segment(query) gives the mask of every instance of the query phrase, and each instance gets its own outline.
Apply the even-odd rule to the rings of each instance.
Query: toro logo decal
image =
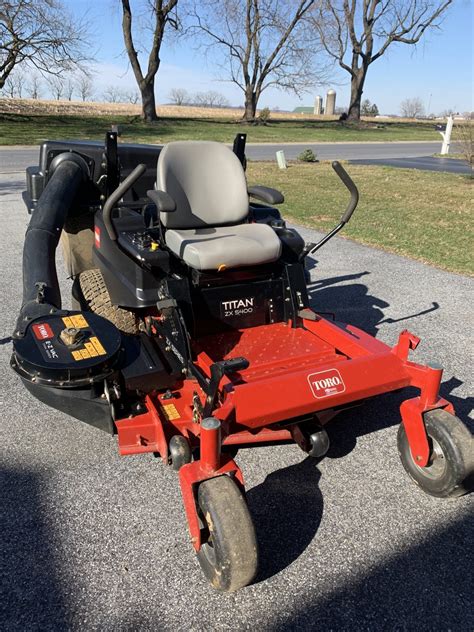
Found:
[[[315,398],[323,398],[344,392],[345,390],[345,385],[339,371],[335,369],[330,369],[317,373],[313,373],[308,376],[308,381]]]
[[[36,324],[32,325],[32,327],[35,337],[39,340],[44,340],[52,338],[54,334],[49,324],[45,323]]]

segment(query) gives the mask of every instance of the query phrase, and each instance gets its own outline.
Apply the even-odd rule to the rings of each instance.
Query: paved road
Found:
[[[405,158],[429,155],[434,153],[440,149],[440,141],[430,142],[374,143],[319,143],[297,144],[247,144],[247,157],[252,160],[275,160],[275,152],[284,148],[286,158],[290,160],[295,159],[304,149],[311,148],[320,160],[342,159],[347,160],[366,158],[366,159]],[[37,164],[39,153],[38,147],[8,147],[2,146],[0,150],[0,170],[5,173],[12,173],[22,171],[29,165]]]
[[[351,160],[351,164],[390,166],[400,168],[419,169],[423,170],[441,172],[448,172],[458,174],[464,174],[468,175],[472,174],[472,168],[465,162],[461,160],[429,156],[422,156],[424,157],[383,159],[371,159]]]
[[[20,199],[24,176],[13,174],[0,179],[0,262],[2,307],[0,315],[0,407],[2,532],[0,540],[0,618],[2,630],[123,630],[198,631],[253,630],[285,632],[289,630],[387,630],[402,629],[467,631],[474,629],[473,579],[473,496],[447,502],[424,495],[406,476],[397,457],[396,438],[400,393],[380,398],[343,416],[330,427],[332,448],[320,464],[305,458],[296,446],[280,446],[240,452],[238,459],[246,478],[248,500],[260,541],[261,573],[256,584],[232,595],[217,594],[204,582],[190,546],[176,475],[150,456],[119,458],[114,439],[39,403],[26,392],[9,368],[10,345],[8,341],[21,300],[20,272],[22,243],[27,217]],[[372,332],[392,344],[406,326],[424,339],[414,357],[422,361],[438,357],[445,365],[443,390],[466,421],[473,404],[468,383],[472,365],[468,335],[472,327],[472,280],[338,238],[319,252],[317,267],[312,270],[312,300],[319,311],[329,311]],[[316,240],[313,231],[303,231],[306,239]],[[66,297],[70,285],[63,281],[63,292]]]
[[[440,143],[436,141],[424,142],[378,143],[318,143],[296,144],[263,144],[257,145],[251,144],[247,145],[247,156],[253,160],[268,160],[275,159],[275,152],[280,149],[284,150],[285,155],[288,160],[295,160],[304,149],[312,149],[319,160],[329,160],[338,159],[349,160],[362,158],[371,159],[411,157],[432,154],[440,150]]]

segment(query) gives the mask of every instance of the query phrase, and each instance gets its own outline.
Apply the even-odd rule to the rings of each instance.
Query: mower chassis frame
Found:
[[[242,473],[236,463],[225,451],[226,446],[244,447],[250,445],[289,442],[302,444],[298,421],[314,417],[322,426],[340,411],[359,401],[410,386],[420,389],[419,396],[403,401],[400,407],[400,413],[414,460],[421,467],[427,466],[430,449],[423,419],[427,411],[440,408],[454,414],[453,405],[438,396],[443,371],[439,365],[421,365],[408,360],[409,352],[418,346],[420,339],[405,329],[401,332],[397,344],[392,348],[355,327],[331,322],[306,309],[300,326],[336,350],[341,360],[329,359],[328,364],[318,363],[310,373],[307,368],[269,377],[263,380],[234,382],[226,376],[221,379],[218,401],[210,419],[220,423],[208,424],[206,419],[200,419],[193,402],[206,396],[195,379],[184,378],[172,392],[148,394],[145,400],[146,413],[116,421],[120,455],[130,455],[150,452],[159,454],[164,463],[169,463],[168,443],[173,434],[184,435],[193,447],[199,447],[200,458],[181,467],[179,474],[181,489],[193,546],[200,550],[201,538],[196,500],[197,486],[204,480],[223,475],[231,475],[243,489],[244,483]],[[317,399],[308,382],[312,374],[324,374],[335,369],[342,378],[344,388],[328,397]],[[205,352],[200,352],[195,364],[210,378],[213,361]]]

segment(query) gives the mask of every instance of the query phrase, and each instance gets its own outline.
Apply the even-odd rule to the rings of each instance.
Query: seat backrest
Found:
[[[161,151],[158,158],[156,187],[172,196],[177,205],[176,212],[160,214],[164,225],[169,228],[195,228],[239,223],[248,215],[249,205],[245,173],[237,156],[227,147],[221,143],[205,141],[177,141],[166,144]]]

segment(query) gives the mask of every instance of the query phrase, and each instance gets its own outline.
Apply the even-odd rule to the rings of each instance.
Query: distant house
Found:
[[[309,114],[313,114],[314,108],[310,106],[300,106],[295,108],[294,108],[293,112],[296,113],[302,113]]]

